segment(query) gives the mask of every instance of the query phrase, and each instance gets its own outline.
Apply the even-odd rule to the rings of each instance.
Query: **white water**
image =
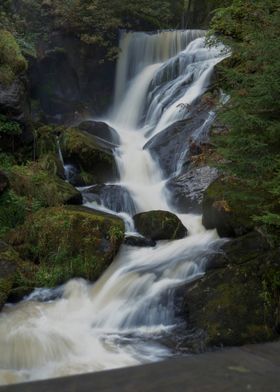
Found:
[[[171,334],[176,322],[174,311],[174,288],[203,274],[207,256],[217,241],[216,231],[205,231],[198,215],[178,215],[189,231],[189,237],[180,240],[159,242],[155,248],[135,248],[123,246],[116,259],[99,281],[92,285],[82,280],[72,280],[55,292],[61,294],[59,299],[39,303],[38,298],[46,299],[54,294],[53,290],[37,290],[26,300],[15,306],[7,306],[0,316],[0,380],[2,384],[133,365],[156,360],[172,355],[172,351],[160,343],[167,333]],[[115,103],[107,122],[117,130],[121,139],[121,146],[115,153],[121,176],[121,184],[129,190],[139,211],[158,209],[170,210],[168,201],[170,196],[166,191],[160,170],[148,151],[142,149],[149,137],[183,116],[182,111],[178,107],[178,103],[190,103],[204,92],[214,66],[223,56],[215,49],[205,49],[202,31],[186,32],[167,32],[155,34],[131,33],[124,36],[121,43],[123,50],[118,67]],[[126,217],[128,231],[133,231],[131,217]]]

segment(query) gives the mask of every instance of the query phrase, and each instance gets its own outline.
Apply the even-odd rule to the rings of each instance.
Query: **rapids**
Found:
[[[80,279],[75,279],[54,290],[38,289],[16,306],[7,304],[0,316],[0,383],[4,384],[134,365],[162,359],[174,354],[176,350],[164,343],[166,337],[175,333],[176,325],[181,322],[176,314],[174,303],[175,288],[202,275],[208,255],[215,250],[219,240],[215,231],[207,231],[203,228],[200,216],[177,214],[189,231],[189,237],[180,240],[159,242],[155,248],[135,248],[123,245],[117,257],[102,277],[94,285]],[[223,47],[207,48],[205,44],[205,31],[195,30],[191,31],[174,31],[154,33],[123,33],[120,41],[121,53],[118,63],[114,103],[105,121],[119,133],[121,142],[115,154],[120,174],[120,185],[128,190],[133,200],[137,212],[161,209],[177,213],[170,206],[171,195],[165,188],[166,181],[159,166],[144,145],[154,136],[174,122],[188,116],[187,105],[191,104],[206,91],[215,65],[224,58]],[[88,202],[87,206],[120,215],[125,220],[127,232],[135,232],[132,217],[126,213],[109,210],[104,206]],[[182,162],[178,162],[174,175],[182,170]],[[205,127],[200,127],[195,134],[202,133]],[[213,118],[213,113],[209,113],[208,122]]]

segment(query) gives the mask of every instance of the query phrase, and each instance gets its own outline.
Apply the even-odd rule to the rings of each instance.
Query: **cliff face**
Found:
[[[37,46],[38,57],[30,61],[29,74],[29,78],[31,86],[31,97],[38,102],[45,116],[45,120],[53,122],[62,122],[75,121],[75,118],[85,114],[99,114],[109,105],[112,94],[114,81],[114,61],[104,60],[104,49],[91,45],[87,45],[81,42],[74,34],[57,31],[51,31],[47,43],[42,43]]]

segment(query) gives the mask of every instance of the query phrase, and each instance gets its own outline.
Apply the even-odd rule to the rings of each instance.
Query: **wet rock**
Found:
[[[84,178],[86,179],[86,174],[90,174],[90,184],[109,182],[119,178],[117,167],[113,153],[113,148],[111,144],[99,138],[93,136],[88,133],[73,128],[65,131],[63,142],[61,146],[64,158],[66,163],[73,164],[78,168],[81,174],[85,174]],[[84,181],[88,183],[89,181]]]
[[[258,200],[258,196],[253,192],[251,195],[252,200],[247,200],[244,196],[249,191],[239,180],[230,178],[220,177],[208,187],[204,194],[202,206],[203,214],[203,225],[208,229],[217,229],[218,233],[221,237],[236,237],[241,236],[253,230],[254,228],[254,222],[252,217],[257,213],[260,204]]]
[[[9,186],[9,182],[8,178],[6,174],[0,171],[0,197]]]
[[[155,241],[160,240],[172,240],[184,238],[187,234],[187,230],[177,216],[169,212],[160,210],[158,211],[151,211],[138,214],[134,216],[134,220],[136,229],[139,233],[145,237],[150,238]]]
[[[109,142],[116,146],[120,144],[120,138],[117,132],[107,124],[103,122],[95,121],[83,121],[79,126],[78,128],[83,131],[85,131],[92,135],[102,139],[104,139]]]
[[[9,118],[20,121],[24,121],[28,115],[28,105],[27,86],[25,82],[25,79],[21,78],[16,78],[10,85],[6,86],[0,85],[0,112],[5,114],[9,114]]]
[[[257,257],[261,254],[269,250],[270,246],[266,238],[257,231],[253,231],[245,235],[228,241],[227,241],[214,253],[209,257],[206,267],[206,271],[209,271],[220,268],[223,268],[230,264],[235,264],[239,265],[249,261]]]
[[[279,279],[280,255],[279,250],[270,250],[266,242],[259,233],[255,232],[229,242],[222,247],[222,252],[217,255],[217,259],[212,260],[204,277],[188,286],[185,293],[185,314],[189,327],[201,329],[205,332],[205,344],[209,346],[218,345],[241,345],[247,343],[266,342],[279,336],[280,305],[278,279]]]
[[[156,246],[156,241],[144,237],[136,236],[129,236],[125,238],[124,243],[125,244],[134,247],[152,247]]]
[[[191,111],[187,119],[174,123],[148,141],[144,148],[145,149],[149,149],[154,159],[156,159],[162,169],[164,176],[168,178],[175,173],[180,172],[181,168],[188,164],[190,160],[190,155],[189,151],[191,138],[205,125],[204,134],[207,133],[211,126],[211,122],[208,122],[209,116],[209,107],[208,110],[204,106],[200,109],[200,105],[198,105],[190,109]]]
[[[204,192],[208,187],[218,176],[218,171],[216,168],[212,168],[208,166],[204,166],[202,167],[195,167],[189,170],[185,173],[176,177],[171,179],[167,184],[167,186],[172,195],[172,203],[178,212],[183,213],[187,213],[191,212],[202,213],[202,204],[203,196]]]
[[[30,216],[24,225],[11,232],[9,236],[9,242],[19,253],[23,260],[30,260],[35,267],[35,271],[28,281],[29,287],[54,287],[71,279],[79,277],[93,281],[99,278],[112,261],[124,239],[124,222],[116,216],[99,212],[85,207],[68,206],[42,209]],[[18,284],[22,286],[26,285],[25,275]]]
[[[86,202],[95,202],[113,211],[118,212],[123,212],[127,213],[132,216],[136,213],[136,209],[132,198],[129,192],[125,187],[118,185],[108,185],[102,184],[93,186],[83,191],[83,197]]]

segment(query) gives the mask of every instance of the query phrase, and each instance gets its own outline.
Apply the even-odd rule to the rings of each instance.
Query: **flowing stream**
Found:
[[[0,382],[3,384],[134,365],[159,360],[175,354],[176,350],[165,342],[168,336],[174,336],[179,321],[174,305],[176,288],[202,275],[207,258],[219,240],[215,231],[206,231],[202,225],[200,216],[177,214],[189,231],[188,237],[180,240],[158,242],[155,248],[137,248],[123,245],[115,261],[94,285],[77,278],[54,290],[38,289],[18,305],[6,305],[0,316]],[[203,30],[162,32],[153,34],[139,33],[127,33],[122,36],[120,44],[122,51],[118,64],[114,105],[105,121],[119,133],[121,142],[115,153],[120,175],[120,185],[128,190],[137,212],[162,209],[176,213],[170,206],[170,195],[165,188],[166,181],[158,164],[144,146],[149,140],[175,121],[185,118],[188,114],[184,108],[191,104],[207,90],[214,67],[224,56],[221,47],[206,48]],[[127,232],[135,232],[132,217],[127,213],[120,214],[125,219]],[[108,211],[105,206],[87,203],[90,207]],[[175,172],[181,171],[181,162],[175,164]],[[209,113],[209,122],[214,113]]]

